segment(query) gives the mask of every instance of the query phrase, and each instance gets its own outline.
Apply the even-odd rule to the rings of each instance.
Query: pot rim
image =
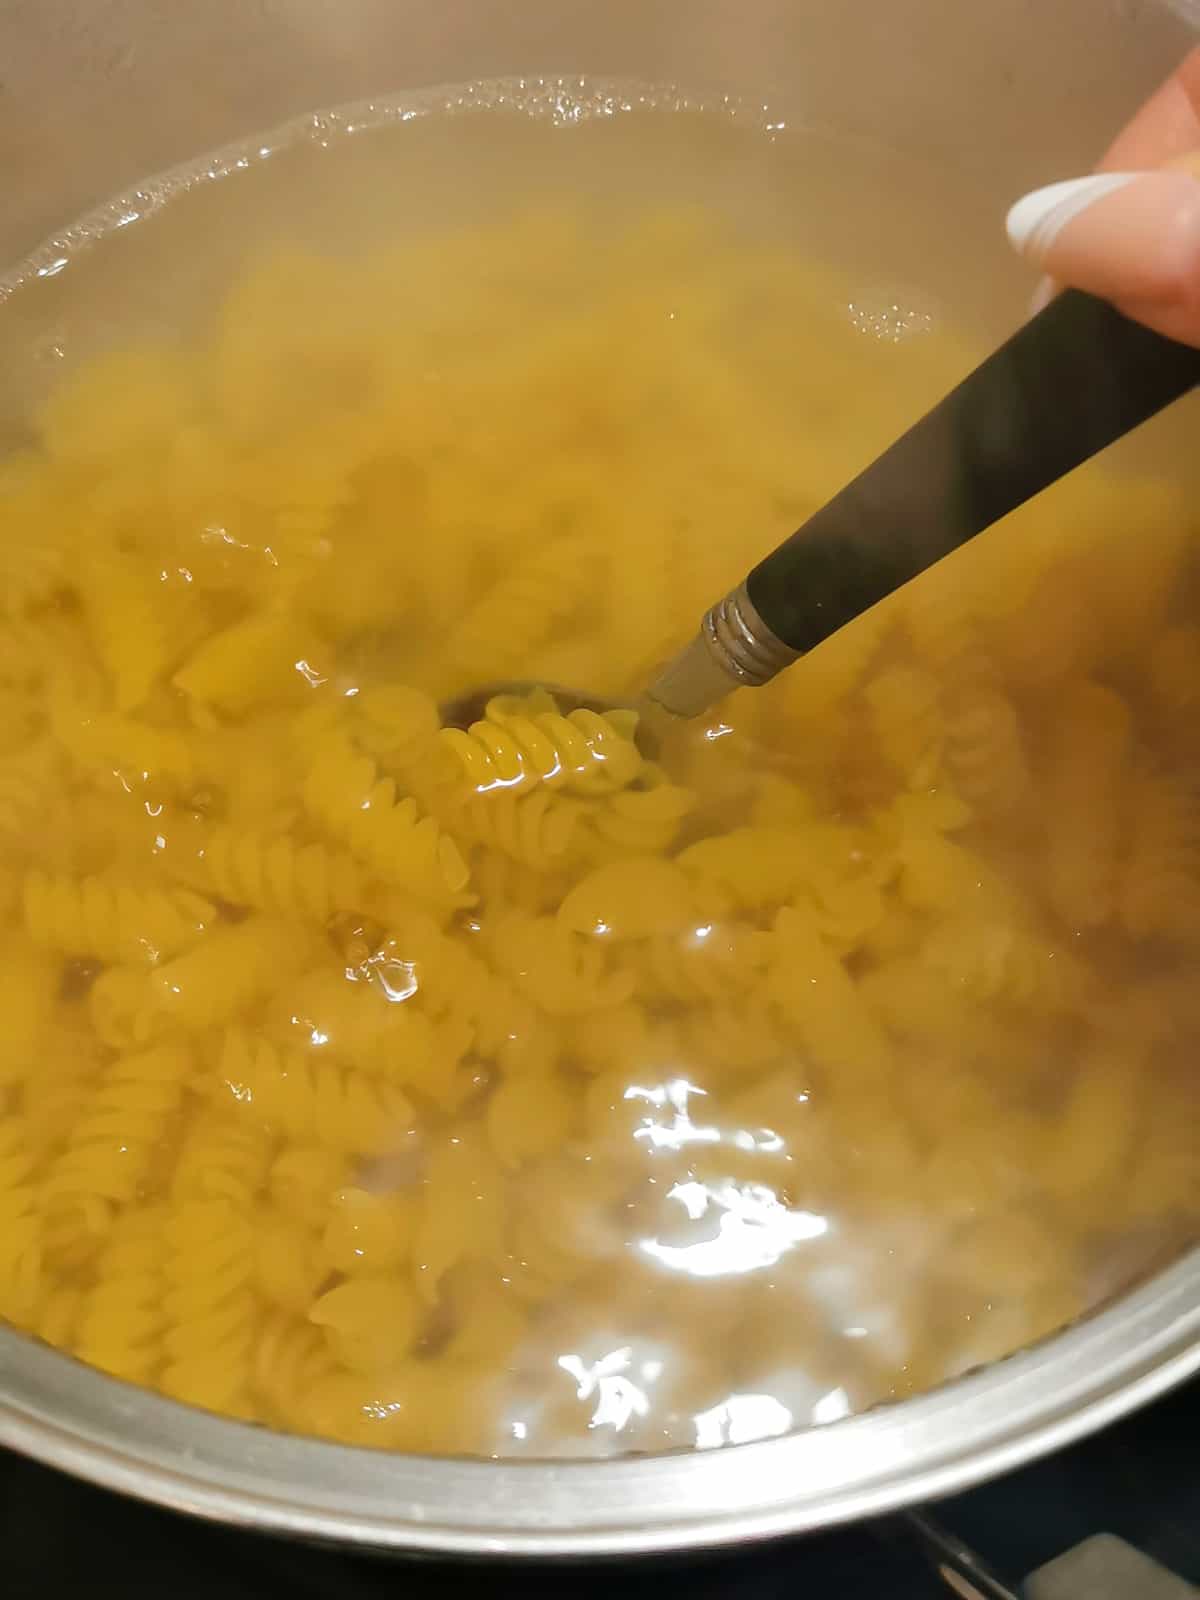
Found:
[[[109,1377],[11,1330],[0,1328],[0,1443],[93,1483],[199,1517],[277,1534],[398,1551],[535,1556],[624,1555],[709,1547],[827,1526],[946,1496],[1061,1447],[1117,1419],[1200,1370],[1200,1248],[1195,1248],[1137,1288],[1080,1323],[1024,1351],[913,1399],[777,1439],[702,1452],[593,1461],[527,1462],[441,1459],[393,1454],[280,1434],[201,1412]]]

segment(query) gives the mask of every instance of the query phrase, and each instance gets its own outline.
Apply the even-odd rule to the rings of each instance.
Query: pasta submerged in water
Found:
[[[648,757],[631,712],[567,711],[546,692],[499,696],[469,731],[441,727],[440,702],[506,676],[628,696],[702,609],[967,359],[942,335],[884,345],[842,318],[836,284],[783,248],[733,244],[701,218],[632,222],[622,235],[534,216],[347,261],[286,254],[249,268],[203,339],[125,349],[82,365],[46,402],[29,447],[0,466],[0,700],[8,731],[0,772],[0,1316],[110,1373],[235,1417],[353,1442],[422,1451],[563,1454],[719,1444],[818,1422],[916,1391],[1059,1327],[1120,1281],[1124,1240],[1146,1260],[1189,1236],[1200,1210],[1195,1122],[1186,1109],[1200,1027],[1200,662],[1193,510],[1161,483],[1084,474],[857,623],[776,682]],[[796,327],[804,361],[781,363],[771,343]]]

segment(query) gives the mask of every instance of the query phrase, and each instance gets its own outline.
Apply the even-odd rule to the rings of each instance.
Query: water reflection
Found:
[[[681,1204],[691,1222],[707,1218],[717,1226],[715,1235],[675,1246],[654,1238],[639,1240],[638,1249],[667,1269],[700,1278],[740,1275],[776,1265],[795,1245],[822,1237],[830,1229],[826,1218],[810,1211],[788,1209],[771,1189],[763,1185],[727,1183],[709,1185],[693,1181],[675,1184],[666,1197]]]

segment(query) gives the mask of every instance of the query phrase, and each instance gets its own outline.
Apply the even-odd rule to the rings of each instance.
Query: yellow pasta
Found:
[[[31,1183],[35,1163],[21,1120],[16,1114],[6,1112],[0,1115],[0,1315],[21,1327],[29,1327],[38,1302],[41,1286],[42,1251],[36,1192]]]
[[[1193,1116],[1183,1114],[1200,1037],[1200,823],[1195,555],[1182,506],[1153,482],[1085,472],[823,644],[767,689],[741,694],[690,726],[649,728],[627,705],[711,601],[967,365],[947,332],[884,347],[845,320],[845,285],[783,245],[730,239],[705,216],[604,225],[560,212],[316,258],[285,250],[244,267],[215,317],[178,341],[81,361],[29,421],[29,447],[0,467],[0,1240],[0,1318],[112,1374],[262,1424],[385,1448],[549,1455],[703,1445],[820,1421],[938,1381],[1087,1310],[1094,1264],[1129,1225],[1156,1250],[1184,1239],[1200,1214]],[[444,726],[444,708],[468,692],[486,707],[469,728]]]
[[[640,773],[644,764],[635,740],[637,714],[626,711],[599,713],[583,708],[561,715],[547,693],[523,701],[517,696],[496,697],[488,704],[486,717],[465,731],[455,728],[442,730],[443,745],[461,768],[464,782],[477,793],[498,789],[516,794],[539,783],[586,795],[625,789]]]
[[[214,908],[200,896],[182,890],[140,889],[133,885],[94,877],[76,880],[34,871],[25,879],[23,903],[27,929],[33,942],[71,957],[92,958],[112,963],[142,960],[155,964],[198,942],[214,918]]]
[[[374,1154],[400,1142],[414,1115],[411,1103],[401,1091],[353,1069],[342,1069],[332,1062],[279,1051],[263,1040],[257,1041],[237,1029],[228,1033],[220,1060],[221,1088],[232,1101],[246,1105],[263,1124],[300,1143],[313,1142],[347,1153]]]
[[[326,922],[335,912],[367,904],[367,877],[353,858],[318,844],[299,845],[288,836],[277,837],[218,827],[208,834],[197,852],[195,875],[204,888],[232,904]]]

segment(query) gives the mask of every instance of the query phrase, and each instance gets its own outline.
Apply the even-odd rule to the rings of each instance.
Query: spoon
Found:
[[[692,641],[657,674],[641,702],[654,715],[693,719],[737,687],[760,687],[840,628],[1200,383],[1200,350],[1181,345],[1124,317],[1109,304],[1079,291],[1063,291],[705,614]],[[479,719],[494,694],[528,691],[530,684],[494,684],[443,707],[446,723],[464,727]],[[565,708],[611,709],[613,705],[579,690],[551,690]]]

